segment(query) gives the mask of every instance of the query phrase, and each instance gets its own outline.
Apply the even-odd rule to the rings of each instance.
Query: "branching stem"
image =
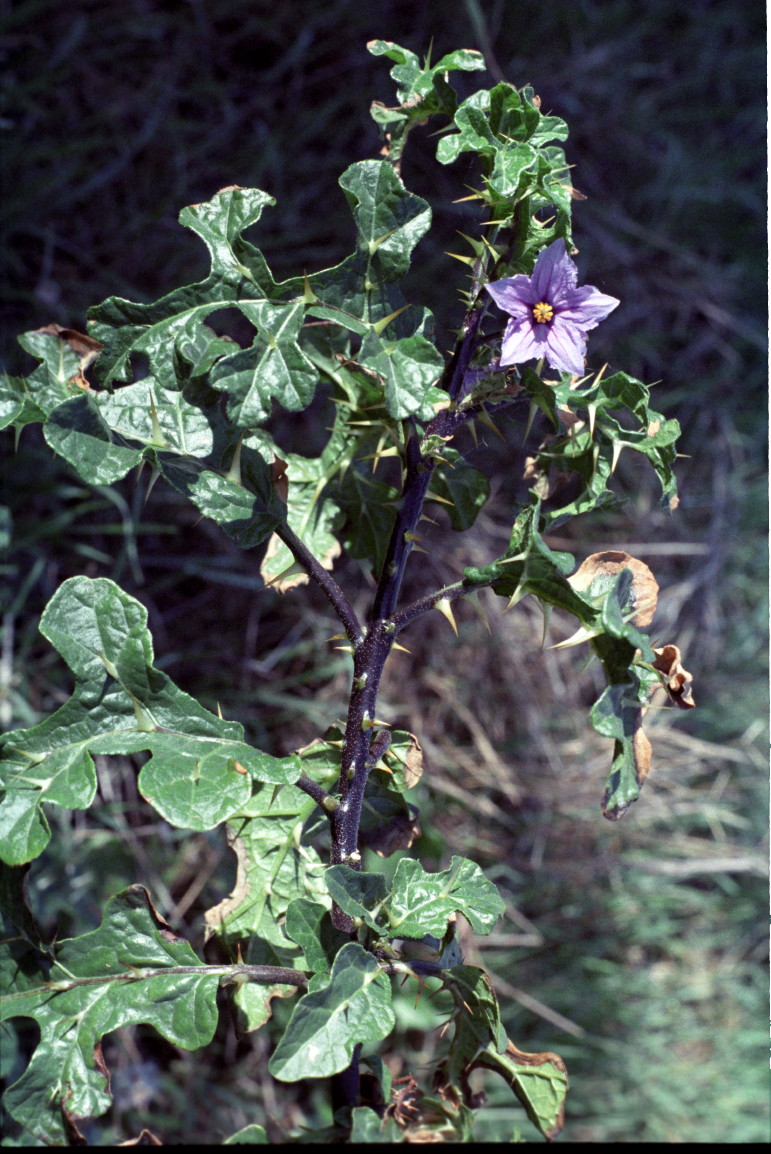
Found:
[[[276,533],[291,551],[296,560],[322,590],[332,605],[345,630],[347,635],[354,647],[358,646],[362,640],[362,628],[357,616],[347,597],[328,570],[323,567],[319,561],[287,523],[283,522],[275,529]]]

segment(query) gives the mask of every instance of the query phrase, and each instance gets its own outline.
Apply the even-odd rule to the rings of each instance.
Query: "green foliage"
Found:
[[[630,571],[579,591],[569,580],[574,558],[549,548],[541,532],[613,500],[610,480],[623,448],[646,456],[671,508],[676,501],[672,466],[677,424],[648,408],[648,387],[622,373],[589,382],[549,381],[532,369],[495,369],[498,336],[483,285],[494,278],[531,271],[540,250],[557,236],[571,242],[571,208],[562,119],[542,114],[533,90],[501,83],[458,102],[447,74],[481,68],[481,55],[463,49],[422,68],[411,51],[377,40],[369,50],[395,61],[398,107],[373,106],[373,116],[388,136],[383,159],[353,163],[338,180],[357,230],[354,252],[333,266],[280,281],[245,234],[275,201],[262,190],[230,187],[180,213],[180,222],[205,242],[211,267],[205,279],[143,304],[113,296],[89,312],[89,337],[55,326],[25,335],[22,346],[41,362],[26,378],[9,378],[0,399],[3,421],[18,429],[39,422],[48,445],[90,485],[113,484],[144,463],[244,550],[265,543],[261,577],[288,590],[298,573],[319,585],[342,624],[354,660],[346,722],[290,756],[275,758],[248,745],[242,725],[213,716],[156,667],[145,608],[110,580],[77,576],[63,582],[44,612],[40,630],[64,659],[76,680],[71,698],[45,720],[1,739],[2,855],[11,868],[39,858],[51,836],[43,805],[90,810],[97,790],[94,756],[148,754],[136,782],[140,794],[169,825],[198,832],[225,825],[239,867],[232,893],[206,912],[207,937],[235,963],[206,965],[155,916],[145,890],[134,886],[109,902],[101,929],[61,944],[50,963],[11,938],[3,1015],[36,1017],[44,1037],[26,1074],[10,1090],[6,1107],[18,1122],[47,1141],[60,1140],[68,1122],[104,1113],[110,1101],[99,1041],[126,1023],[143,1021],[184,1049],[208,1044],[214,1030],[217,986],[226,977],[241,1028],[256,1032],[271,1018],[273,1001],[304,987],[268,1066],[280,1082],[340,1076],[346,1104],[335,1116],[331,1136],[375,1140],[386,1131],[358,1103],[360,1049],[382,1042],[396,1025],[391,975],[438,983],[452,1001],[453,1028],[433,1097],[419,1097],[421,1117],[430,1133],[470,1141],[475,1110],[467,1076],[478,1067],[499,1073],[542,1134],[551,1138],[560,1130],[568,1077],[556,1054],[525,1055],[505,1037],[487,974],[464,964],[454,933],[458,913],[477,934],[488,935],[507,907],[476,863],[455,855],[447,869],[433,872],[406,856],[388,873],[362,870],[364,849],[386,856],[411,848],[418,830],[407,794],[421,773],[415,738],[376,719],[379,683],[398,632],[417,617],[485,585],[512,603],[529,594],[576,617],[610,682],[591,713],[594,727],[616,745],[604,806],[607,817],[618,817],[638,795],[642,780],[636,743],[642,706],[659,679],[648,640],[635,625]],[[507,552],[407,607],[399,606],[403,576],[426,498],[446,505],[452,530],[467,531],[489,499],[490,483],[450,442],[475,417],[496,427],[525,412],[522,400],[546,413],[557,433],[535,451],[531,503],[514,507]],[[467,311],[449,360],[437,347],[430,310],[409,302],[400,284],[431,221],[431,206],[404,187],[398,168],[409,131],[434,115],[443,119],[436,159],[445,166],[469,152],[477,162],[485,241],[473,238]],[[365,621],[330,572],[341,551],[372,566],[377,590]],[[280,431],[291,414],[314,413],[318,404],[334,414],[307,454],[284,448]],[[578,479],[579,495],[543,511],[549,470]],[[13,872],[2,904],[24,939],[32,934]],[[236,316],[239,342],[208,327],[223,309]],[[470,385],[493,357],[490,380],[479,391]],[[430,958],[414,958],[409,943],[424,946]],[[390,1076],[380,1067],[381,1092],[390,1090]],[[94,361],[95,388],[84,376]]]
[[[278,759],[249,747],[243,740],[243,726],[214,717],[155,667],[146,609],[107,579],[72,578],[61,586],[44,613],[40,629],[65,659],[75,677],[75,693],[57,712],[37,726],[5,734],[0,741],[4,801],[0,813],[3,860],[13,865],[28,861],[42,853],[51,833],[41,806],[44,802],[72,809],[90,807],[97,791],[93,755],[148,751],[152,754],[140,773],[139,789],[165,819],[184,828],[204,830],[214,827],[248,803],[251,780],[287,784],[300,774],[298,758]]]
[[[298,1002],[283,1038],[274,1052],[270,1065],[271,1073],[281,1081],[295,1081],[307,1077],[312,1070],[313,1076],[324,1077],[340,1072],[350,1064],[354,1048],[361,1043],[380,1041],[390,1033],[395,1021],[391,1004],[390,982],[371,953],[355,942],[348,942],[337,954],[330,974],[318,974],[308,993]]]
[[[167,1040],[184,1049],[196,1049],[209,1043],[217,1022],[216,995],[220,975],[198,960],[191,948],[157,917],[142,886],[132,886],[108,902],[100,928],[89,934],[58,944],[54,961],[13,941],[4,944],[2,995],[0,999],[0,1022],[17,1016],[36,1019],[42,1038],[24,1075],[6,1094],[6,1110],[32,1133],[53,1144],[64,1144],[67,1138],[66,1121],[101,1114],[110,1106],[109,1077],[103,1062],[100,1043],[105,1035],[119,1027],[138,1022],[151,1023]]]

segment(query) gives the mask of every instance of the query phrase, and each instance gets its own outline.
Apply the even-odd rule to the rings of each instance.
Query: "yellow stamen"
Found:
[[[533,314],[537,323],[545,323],[551,321],[553,317],[553,309],[551,305],[546,302],[538,302],[533,308]]]

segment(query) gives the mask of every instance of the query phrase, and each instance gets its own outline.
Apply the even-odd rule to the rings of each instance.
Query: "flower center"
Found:
[[[546,323],[552,320],[553,316],[553,309],[551,305],[546,302],[538,302],[533,308],[533,315],[537,323]]]

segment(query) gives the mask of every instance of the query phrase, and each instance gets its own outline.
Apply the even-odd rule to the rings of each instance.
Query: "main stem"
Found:
[[[376,702],[384,666],[394,643],[397,627],[394,619],[406,567],[436,463],[435,457],[421,453],[419,434],[413,425],[406,443],[406,468],[401,506],[389,542],[368,625],[362,640],[354,642],[354,669],[341,763],[340,804],[332,815],[332,862],[360,869],[359,833],[366,783],[375,758],[371,754],[372,730],[377,728]],[[467,313],[462,334],[442,381],[452,401],[460,395],[465,375],[474,353],[482,309],[477,307]],[[449,437],[468,416],[451,404],[429,423],[425,435]],[[352,934],[355,928],[351,918],[335,907],[332,916],[336,928]]]

